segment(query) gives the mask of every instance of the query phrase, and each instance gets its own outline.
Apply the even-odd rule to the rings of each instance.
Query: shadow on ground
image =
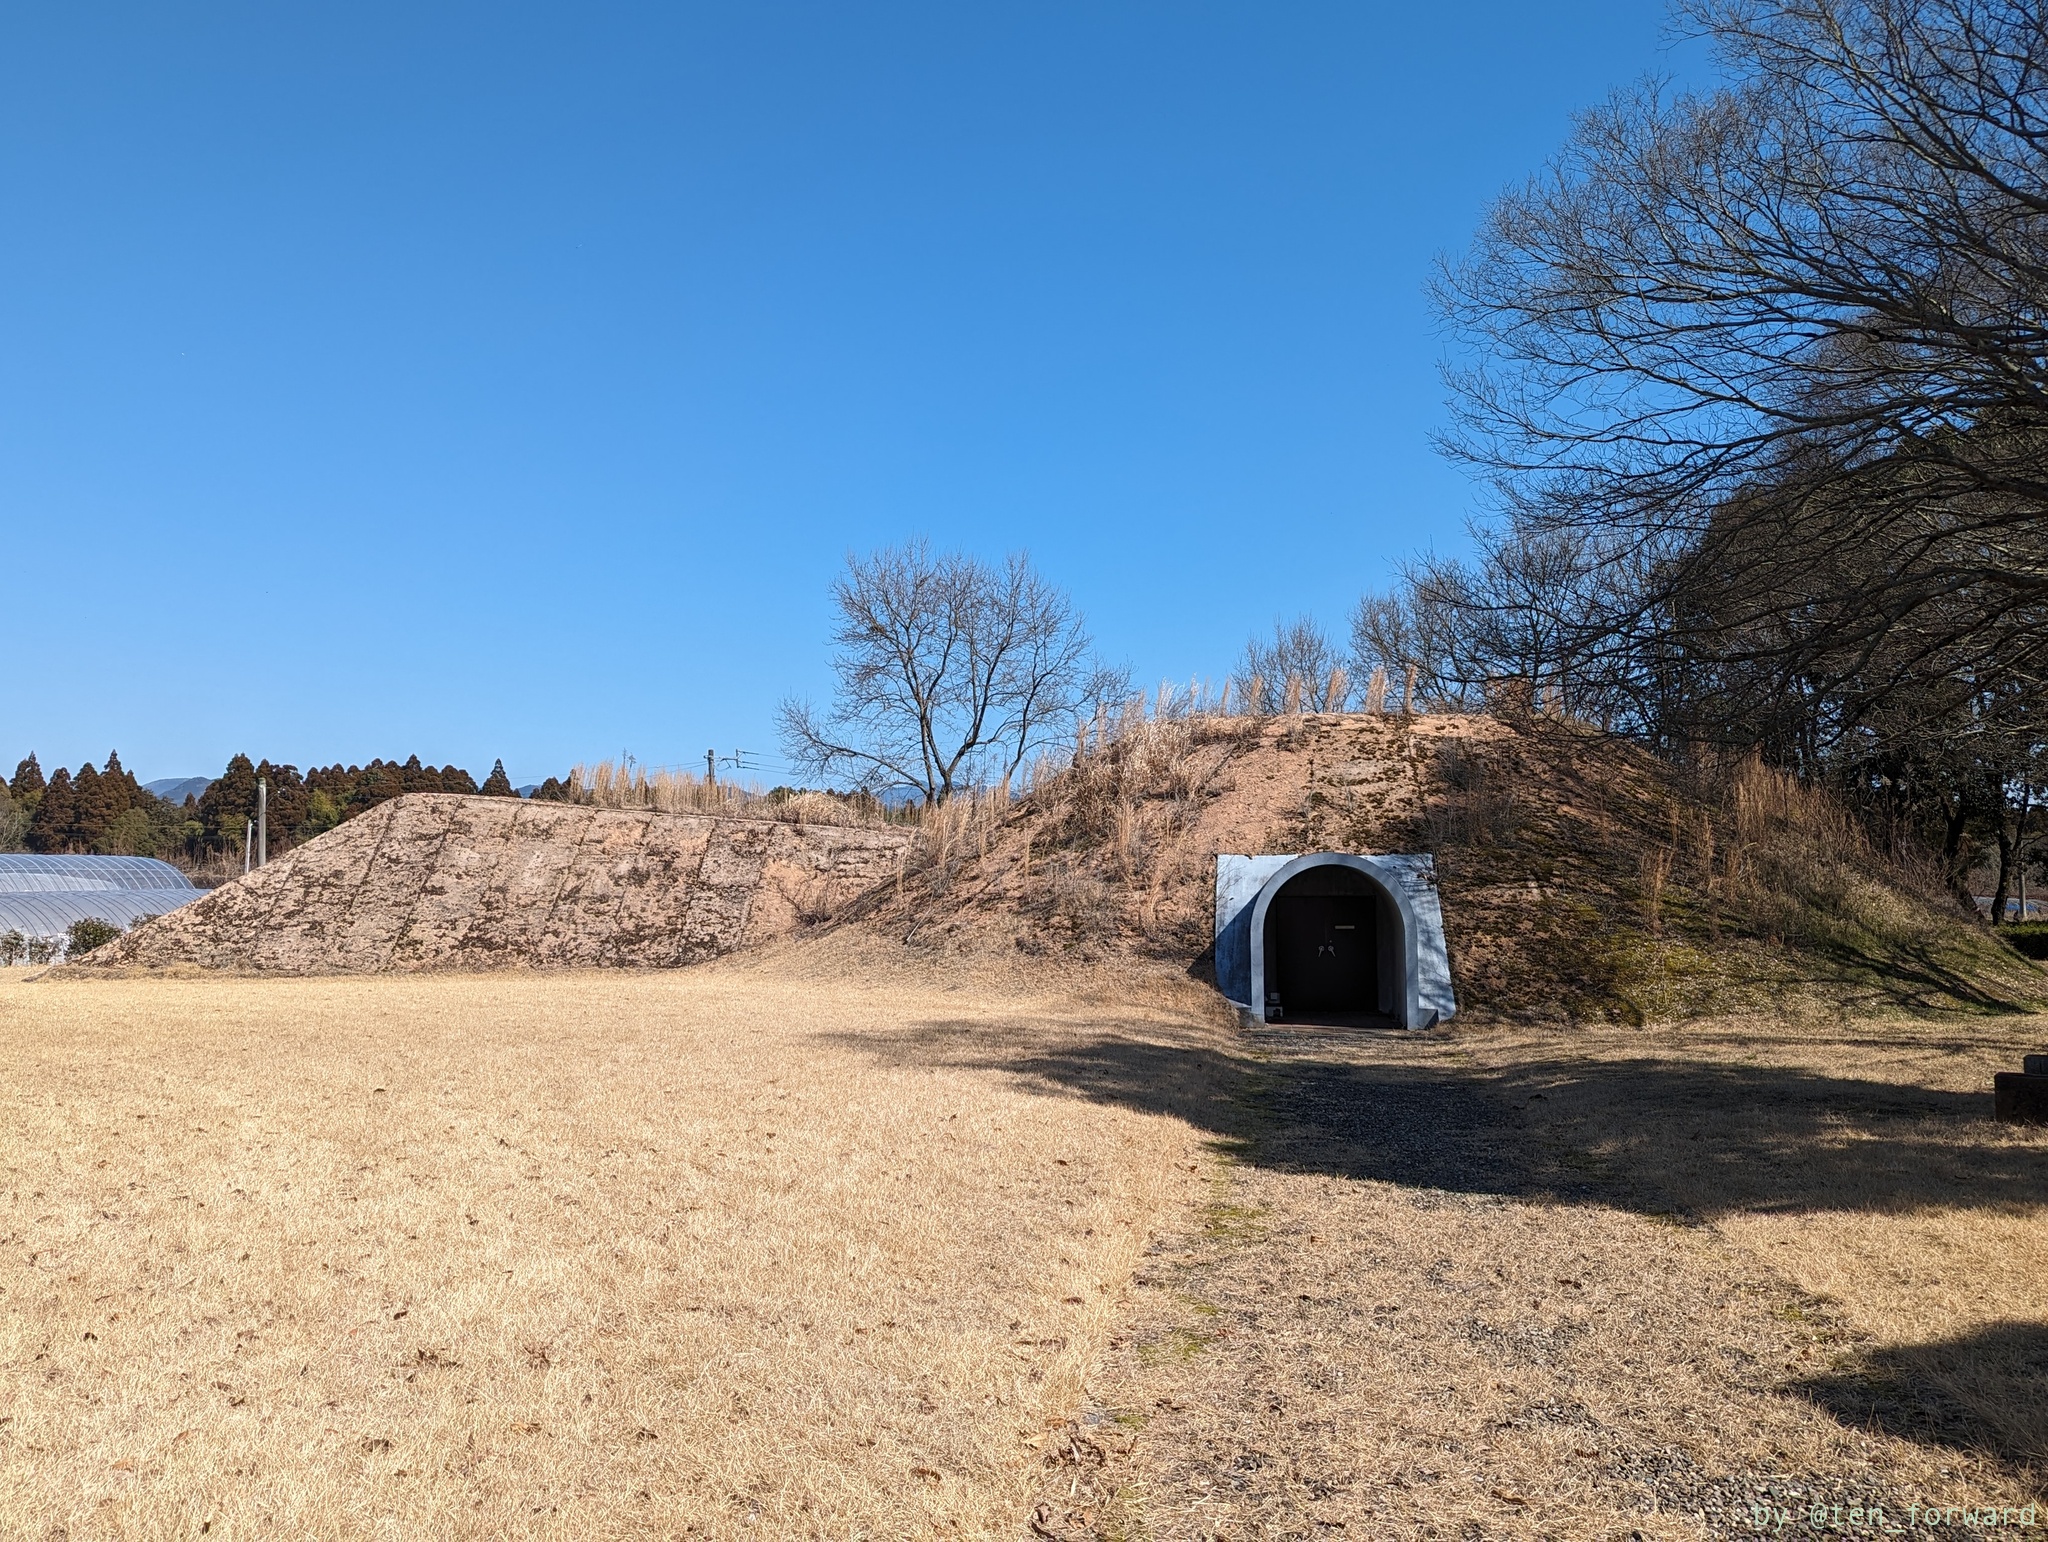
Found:
[[[1944,1390],[1960,1380],[1981,1400],[1991,1391],[2005,1405],[2038,1408],[2048,1399],[2048,1324],[2008,1320],[1957,1338],[1864,1352],[1847,1366],[1790,1384],[1788,1389],[1810,1399],[1848,1426],[1882,1431],[1921,1443],[1992,1456],[2020,1465],[2048,1463],[2048,1449],[2018,1445],[2014,1432],[2042,1429],[2042,1421],[1984,1417],[1961,1397]],[[1999,1367],[2000,1383],[1986,1388],[1983,1366]],[[1955,1376],[1959,1367],[1970,1368],[1967,1377]]]
[[[1656,1059],[1533,1059],[1504,1070],[1475,1068],[1444,1055],[1412,1064],[1412,1041],[1389,1034],[1381,1057],[1368,1036],[1353,1036],[1342,1058],[1292,1052],[1271,1058],[1100,1033],[1022,1058],[986,1023],[929,1021],[906,1034],[864,1040],[869,1052],[906,1061],[976,1065],[1029,1080],[1047,1091],[1178,1117],[1230,1143],[1241,1160],[1273,1168],[1466,1193],[1586,1198],[1650,1214],[1706,1220],[1735,1211],[1848,1210],[1891,1214],[1927,1206],[2002,1209],[2048,1197],[2048,1140],[1987,1138],[1991,1093],[1959,1093],[1775,1067]]]
[[[1608,1206],[1697,1223],[1738,1212],[1851,1212],[1876,1216],[1932,1208],[1996,1211],[2040,1204],[2048,1192],[2048,1139],[1992,1126],[1990,1092],[1965,1094],[1793,1068],[1642,1057],[1610,1060],[1546,1057],[1486,1068],[1405,1035],[1272,1033],[1235,1047],[1166,1042],[1041,1018],[1006,1024],[928,1020],[907,1033],[861,1039],[867,1052],[906,1063],[972,1065],[1026,1080],[1050,1095],[1077,1097],[1182,1119],[1209,1133],[1239,1161],[1276,1170],[1455,1193]],[[1869,1354],[1846,1369],[1787,1387],[1848,1424],[2015,1461],[2040,1463],[2043,1452],[2014,1450],[1996,1431],[2039,1426],[2040,1420],[1981,1418],[1944,1391],[1943,1364],[1979,1364],[1987,1349],[2013,1372],[1999,1399],[2017,1408],[2048,1401],[2048,1327],[2014,1322],[1956,1344],[1929,1344]],[[1018,1055],[1034,1036],[1049,1047]],[[1959,1380],[1982,1388],[1981,1372]]]
[[[1959,966],[1953,949],[1945,951],[1917,940],[1859,947],[1837,941],[1810,942],[1801,949],[1813,968],[1834,981],[1845,1009],[1874,1014],[1884,1012],[1933,1013],[1954,1011],[1957,1007],[2002,1016],[2035,1014],[2042,1010],[2042,996],[2026,992],[2035,983],[2024,975],[2013,979],[1979,978]],[[1997,940],[1986,938],[1982,945],[1987,954],[1996,959]],[[1984,959],[1972,960],[1982,971]]]

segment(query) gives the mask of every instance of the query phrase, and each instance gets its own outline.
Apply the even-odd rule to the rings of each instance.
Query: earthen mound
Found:
[[[908,876],[855,902],[849,919],[905,941],[950,950],[1089,959],[1139,955],[1203,970],[1212,935],[1217,853],[1428,853],[1433,855],[1455,988],[1462,1006],[1537,1017],[1647,1017],[1818,1002],[1832,1008],[2009,1010],[2039,1003],[2041,974],[1958,911],[1927,872],[1874,850],[1838,807],[1754,761],[1685,772],[1591,726],[1535,716],[1512,722],[1481,715],[1326,714],[1275,718],[1131,719],[1113,727],[1014,805],[965,808],[950,821],[930,821]]]
[[[80,970],[173,965],[285,975],[516,967],[665,967],[693,963],[799,930],[897,871],[908,832],[439,794],[413,794],[393,800],[174,913],[145,924],[73,966]]]

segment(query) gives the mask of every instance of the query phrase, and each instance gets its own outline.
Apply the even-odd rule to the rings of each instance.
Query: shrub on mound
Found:
[[[66,958],[78,958],[122,935],[122,927],[98,918],[88,917],[71,923],[68,929]]]
[[[2037,960],[2048,960],[2048,921],[2025,921],[1998,927],[1996,934],[2025,956]]]

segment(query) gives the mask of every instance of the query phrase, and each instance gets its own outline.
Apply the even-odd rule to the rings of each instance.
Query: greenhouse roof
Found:
[[[12,930],[30,937],[60,938],[77,921],[96,918],[128,929],[142,919],[166,913],[201,897],[204,891],[194,888],[182,890],[166,888],[150,890],[106,890],[88,893],[53,893],[19,894],[0,892],[0,936]]]
[[[144,918],[166,913],[203,896],[175,866],[154,859],[107,856],[0,853],[0,934],[15,931],[31,937],[57,938],[75,922],[93,918],[127,928]]]
[[[95,889],[193,889],[190,880],[173,865],[156,859],[127,856],[53,855],[0,852],[0,892],[41,892],[51,888],[70,889],[81,885]]]

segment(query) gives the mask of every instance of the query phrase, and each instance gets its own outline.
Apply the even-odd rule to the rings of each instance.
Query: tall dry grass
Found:
[[[1376,667],[1369,679],[1364,693],[1363,710],[1370,715],[1381,715],[1386,709],[1388,683],[1385,669]]]
[[[1184,886],[1209,859],[1193,839],[1204,790],[1235,751],[1257,740],[1270,720],[1250,715],[1225,715],[1229,691],[1212,694],[1199,687],[1166,688],[1150,701],[1138,696],[1098,715],[1077,738],[1072,755],[1035,764],[1020,800],[1029,835],[1023,874],[1035,899],[1083,941],[1136,929],[1146,939],[1179,945],[1193,941],[1178,924],[1161,919],[1170,891]]]
[[[1197,794],[1232,750],[1266,732],[1267,719],[1222,714],[1230,690],[1212,692],[1198,682],[1103,705],[1073,726],[1071,742],[1039,755],[1012,779],[963,791],[943,804],[915,810],[916,834],[894,885],[885,885],[864,909],[898,912],[911,922],[911,936],[938,920],[943,931],[956,932],[946,898],[961,880],[971,885],[960,897],[970,908],[1014,903],[1059,931],[1071,929],[1085,959],[1094,941],[1127,935],[1133,921],[1145,936],[1180,944],[1191,940],[1177,915],[1161,931],[1160,912],[1176,879],[1187,877],[1201,858],[1190,846]]]
[[[892,809],[866,794],[843,795],[808,789],[763,791],[758,784],[729,780],[713,781],[669,768],[647,768],[628,761],[603,761],[576,764],[567,780],[572,800],[613,808],[646,808],[663,812],[769,819],[795,823],[847,827],[873,827],[914,821],[915,811]]]
[[[1256,721],[1225,717],[1231,688],[1216,692],[1199,680],[1184,687],[1164,681],[1152,697],[1137,693],[1117,704],[1100,703],[1093,715],[1075,722],[1071,750],[1040,752],[1016,778],[963,790],[944,803],[905,810],[899,817],[916,822],[919,835],[908,860],[914,869],[949,874],[970,858],[984,857],[1023,803],[1054,814],[1048,826],[1034,831],[1032,851],[1043,858],[1064,847],[1104,840],[1126,882],[1142,882],[1162,826],[1156,810],[1145,811],[1143,804],[1187,800],[1199,778],[1194,750],[1220,735],[1234,741],[1257,731]]]
[[[917,836],[913,848],[914,860],[924,866],[950,867],[973,857],[985,857],[993,840],[1009,816],[1014,802],[1007,785],[967,790],[940,804],[915,808]]]
[[[213,888],[243,876],[243,863],[241,853],[208,850],[196,857],[183,852],[174,853],[161,858],[178,869],[198,887]]]
[[[1766,939],[1812,946],[1854,941],[1861,934],[1907,943],[1925,930],[1925,905],[1949,906],[1935,867],[1921,856],[1879,853],[1861,822],[1826,790],[1807,785],[1751,755],[1723,771],[1718,818],[1691,820],[1689,830],[1675,815],[1669,853],[1675,862],[1686,838],[1692,839],[1689,867],[1698,891],[1706,898],[1716,929],[1723,904]]]

